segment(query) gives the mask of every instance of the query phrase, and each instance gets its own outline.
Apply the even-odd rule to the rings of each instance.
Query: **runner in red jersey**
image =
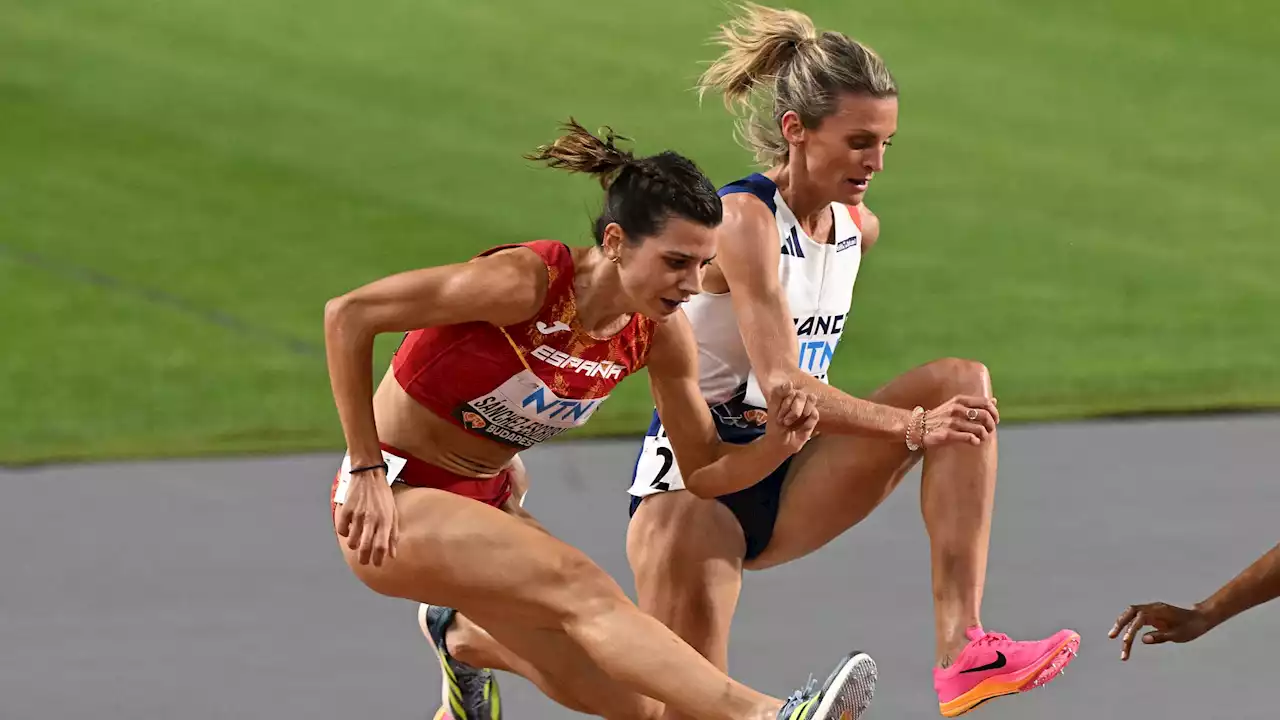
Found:
[[[748,445],[722,444],[697,386],[696,344],[680,303],[699,291],[703,266],[713,258],[722,209],[714,187],[693,163],[671,151],[638,160],[570,121],[568,134],[531,157],[561,168],[597,175],[606,189],[605,209],[595,225],[596,248],[572,248],[549,240],[497,247],[468,262],[385,277],[328,302],[324,315],[330,379],[349,450],[332,488],[334,523],[344,557],[355,575],[376,593],[457,609],[504,647],[512,664],[553,698],[574,709],[613,718],[658,718],[666,705],[692,717],[728,720],[825,720],[839,717],[870,691],[875,665],[855,652],[841,659],[820,688],[811,682],[784,701],[752,690],[730,679],[661,623],[637,609],[616,583],[583,553],[555,538],[522,509],[512,490],[524,483],[517,452],[585,422],[622,379],[647,366],[654,399],[685,474],[764,477],[807,441],[818,419],[809,395],[787,388],[771,397],[769,432]],[[440,714],[493,719],[501,716],[492,679],[473,676],[457,683]],[[373,339],[381,332],[408,332],[376,394],[371,386]]]

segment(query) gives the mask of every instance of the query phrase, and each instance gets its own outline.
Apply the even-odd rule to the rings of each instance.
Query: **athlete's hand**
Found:
[[[1000,421],[995,399],[977,396],[957,395],[945,403],[925,413],[923,447],[930,448],[953,443],[964,443],[978,446],[992,435]],[[919,428],[913,428],[913,437],[918,437]]]
[[[335,522],[338,534],[348,540],[347,545],[350,550],[357,551],[359,563],[365,566],[371,562],[376,566],[381,566],[385,557],[395,558],[397,554],[398,534],[398,520],[393,491],[387,483],[385,472],[381,467],[352,475],[350,479],[344,504],[337,505]]]
[[[788,456],[800,451],[811,437],[818,423],[819,417],[815,395],[789,385],[783,385],[775,389],[770,395],[766,433],[780,443]]]
[[[1119,617],[1109,633],[1109,638],[1116,638],[1123,629],[1121,660],[1128,660],[1136,634],[1144,627],[1149,625],[1156,629],[1142,636],[1142,643],[1151,645],[1168,642],[1183,643],[1196,639],[1212,628],[1212,622],[1198,609],[1186,609],[1161,602],[1130,605]]]

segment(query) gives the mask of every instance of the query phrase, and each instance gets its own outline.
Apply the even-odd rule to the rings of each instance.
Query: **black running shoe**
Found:
[[[498,683],[491,670],[473,667],[458,661],[449,654],[445,641],[446,630],[452,625],[456,613],[454,609],[420,603],[418,615],[419,624],[423,632],[432,642],[435,647],[442,671],[442,705],[434,716],[434,720],[502,720],[502,712]]]

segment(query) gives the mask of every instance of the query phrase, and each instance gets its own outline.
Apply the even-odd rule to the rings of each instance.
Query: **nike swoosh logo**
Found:
[[[539,332],[544,335],[548,335],[571,330],[571,327],[564,322],[558,321],[552,325],[548,326],[543,321],[538,321],[535,326]]]
[[[993,670],[1005,667],[1007,663],[1006,656],[1001,652],[997,651],[997,659],[991,663],[983,666],[971,668],[967,670],[961,671],[961,674],[979,672]]]

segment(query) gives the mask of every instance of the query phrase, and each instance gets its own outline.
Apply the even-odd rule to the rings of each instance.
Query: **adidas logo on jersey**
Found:
[[[800,239],[799,238],[797,229],[793,226],[790,231],[790,236],[784,240],[781,249],[782,255],[787,255],[801,258],[805,257]]]
[[[557,368],[566,369],[592,377],[598,377],[606,379],[620,379],[625,371],[623,366],[610,361],[600,361],[584,360],[544,345],[541,345],[532,352],[533,356]]]

